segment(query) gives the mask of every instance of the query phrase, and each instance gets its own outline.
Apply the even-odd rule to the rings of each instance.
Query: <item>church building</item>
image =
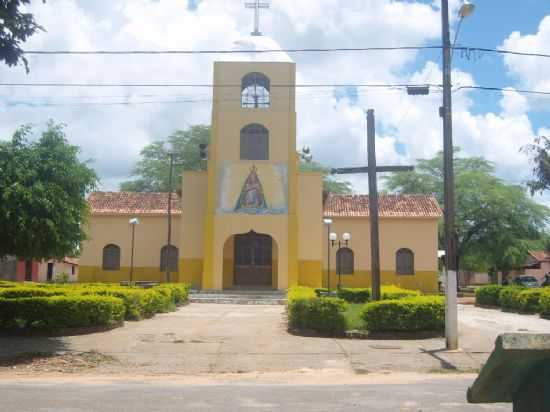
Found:
[[[167,243],[168,193],[95,192],[88,197],[91,214],[87,228],[89,238],[82,246],[79,282],[117,282],[131,280],[166,281],[168,272],[170,281],[191,283],[194,288],[209,290],[240,288],[268,288],[284,290],[293,285],[363,287],[370,286],[370,237],[368,195],[339,195],[323,193],[322,174],[300,171],[297,151],[295,98],[296,66],[289,58],[277,60],[259,53],[245,56],[242,61],[220,61],[214,63],[211,143],[208,148],[207,172],[183,172],[181,189],[173,194],[171,208],[172,233],[170,247]],[[438,222],[442,214],[435,198],[421,195],[384,195],[379,197],[381,284],[392,284],[434,293],[438,286]],[[265,48],[266,37],[251,36],[241,42],[243,48]]]

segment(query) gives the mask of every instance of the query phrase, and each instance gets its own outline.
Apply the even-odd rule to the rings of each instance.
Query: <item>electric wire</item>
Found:
[[[426,46],[410,46],[360,47],[312,48],[267,49],[249,50],[147,50],[26,50],[23,54],[32,55],[183,55],[206,54],[245,54],[268,53],[314,53],[321,52],[325,53],[338,52],[356,52],[379,51],[410,51],[433,50],[443,49],[442,45],[430,45]],[[538,52],[530,52],[502,49],[465,46],[452,47],[455,50],[469,52],[480,52],[529,57],[550,58],[550,54]]]

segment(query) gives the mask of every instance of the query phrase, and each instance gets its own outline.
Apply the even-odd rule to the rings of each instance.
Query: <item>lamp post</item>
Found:
[[[129,223],[132,229],[131,246],[131,252],[130,273],[130,282],[134,281],[133,280],[133,276],[134,256],[134,248],[135,232],[135,228],[139,223],[139,219],[137,218],[133,218],[129,220]]]
[[[338,274],[338,280],[337,289],[339,290],[341,287],[341,267],[342,265],[340,260],[338,257],[338,253],[343,247],[347,248],[350,240],[351,240],[351,234],[346,232],[342,234],[342,238],[340,241],[336,233],[332,232],[329,236],[330,243],[333,248],[337,244],[338,246],[336,252],[337,259],[336,260],[336,266]]]
[[[449,9],[448,0],[441,0],[443,55],[443,105],[439,112],[443,120],[443,136],[444,202],[445,239],[446,263],[446,314],[445,318],[446,332],[446,347],[450,350],[458,349],[457,289],[456,291],[457,273],[455,230],[455,205],[453,159],[452,126],[452,98],[451,91],[452,83],[451,79],[452,49],[450,38]],[[462,20],[472,14],[475,8],[472,3],[465,1],[459,11],[460,20],[455,37],[454,44],[456,41]]]
[[[327,227],[327,288],[329,296],[330,294],[330,253],[331,249],[330,234],[331,226],[333,222],[333,220],[329,218],[324,218],[323,222]]]

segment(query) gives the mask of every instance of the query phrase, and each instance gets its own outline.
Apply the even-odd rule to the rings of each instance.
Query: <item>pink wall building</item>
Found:
[[[525,275],[532,275],[536,277],[540,281],[544,281],[544,275],[550,272],[550,252],[542,250],[540,251],[529,251],[526,261],[523,266],[525,270]]]
[[[65,258],[59,261],[55,260],[40,261],[18,260],[16,268],[16,280],[20,282],[28,281],[29,282],[43,282],[54,281],[61,274],[66,274],[68,277],[68,281],[77,281],[78,277],[78,259]]]

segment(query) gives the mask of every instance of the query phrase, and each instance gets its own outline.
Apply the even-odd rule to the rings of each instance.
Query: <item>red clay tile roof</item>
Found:
[[[542,250],[537,250],[539,251],[529,251],[528,253],[539,262],[548,261],[550,261],[550,253],[546,251]]]
[[[92,215],[167,215],[168,193],[160,193],[144,192],[140,193],[132,192],[94,192],[89,195],[88,202]],[[173,193],[172,198],[172,213],[179,216],[182,212],[180,199],[177,193]]]
[[[436,199],[432,196],[418,195],[379,195],[379,217],[403,217],[426,218],[438,218],[442,216],[442,212]],[[324,215],[327,217],[369,217],[369,206],[368,195],[338,195],[330,194],[327,198],[324,207]]]

